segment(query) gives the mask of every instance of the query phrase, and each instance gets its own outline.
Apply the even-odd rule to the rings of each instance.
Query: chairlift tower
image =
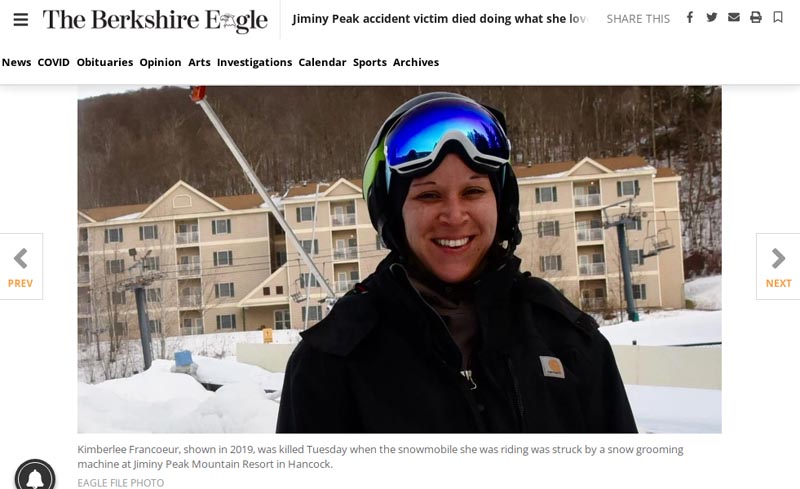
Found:
[[[146,287],[150,285],[154,282],[162,278],[162,273],[156,273],[144,274],[144,267],[145,260],[153,250],[148,250],[138,261],[136,258],[137,252],[135,248],[130,248],[129,255],[134,258],[134,263],[128,270],[129,272],[138,267],[139,269],[139,275],[131,278],[120,286],[121,290],[133,290],[136,302],[137,314],[144,364],[144,370],[149,369],[152,364],[152,347],[150,330],[146,304]]]
[[[604,216],[604,221],[603,225],[605,229],[616,227],[620,251],[623,276],[624,290],[628,319],[635,322],[639,321],[639,315],[635,308],[635,302],[632,285],[630,257],[626,233],[626,226],[635,224],[636,218],[632,211],[633,203],[633,197],[604,207],[601,210]],[[612,207],[623,206],[627,204],[628,212],[619,216],[613,222],[608,215],[607,210]]]

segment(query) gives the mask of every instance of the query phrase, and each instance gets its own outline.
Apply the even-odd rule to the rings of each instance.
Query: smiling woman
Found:
[[[366,157],[363,186],[373,225],[391,251],[374,273],[339,300],[328,316],[304,334],[287,367],[277,425],[278,432],[636,432],[636,427],[611,349],[591,317],[581,312],[548,283],[521,272],[514,251],[520,241],[518,184],[509,163],[510,147],[503,114],[458,94],[437,92],[418,96],[399,107],[381,126]]]

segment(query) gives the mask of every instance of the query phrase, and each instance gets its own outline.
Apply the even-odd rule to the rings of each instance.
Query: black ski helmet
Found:
[[[418,176],[434,171],[448,153],[457,153],[467,165],[480,173],[488,175],[496,198],[498,214],[496,244],[507,243],[505,249],[507,254],[511,254],[522,239],[519,227],[519,194],[517,181],[509,162],[501,166],[497,171],[487,172],[486,169],[477,165],[458,141],[449,141],[426,171],[409,176],[396,173],[392,174],[391,189],[387,189],[387,180],[384,176],[387,170],[384,152],[384,144],[386,136],[400,118],[409,111],[423,104],[440,99],[461,99],[480,106],[490,113],[507,134],[505,116],[500,111],[482,104],[462,95],[448,92],[431,92],[414,97],[395,109],[382,125],[373,140],[366,157],[362,182],[364,198],[367,202],[372,224],[387,247],[403,256],[409,253],[402,216],[402,209],[411,181]]]

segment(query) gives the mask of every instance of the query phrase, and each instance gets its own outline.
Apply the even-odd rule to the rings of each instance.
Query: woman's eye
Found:
[[[483,188],[479,187],[471,187],[473,188],[469,188],[464,191],[464,195],[469,196],[480,196],[487,193],[487,190]]]
[[[425,192],[420,194],[419,194],[414,198],[417,200],[434,200],[434,199],[438,198],[438,194],[434,192]]]

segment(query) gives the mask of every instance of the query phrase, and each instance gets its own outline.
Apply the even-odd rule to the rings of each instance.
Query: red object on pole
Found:
[[[197,102],[205,98],[206,86],[192,86],[191,89],[191,97],[192,101]]]

